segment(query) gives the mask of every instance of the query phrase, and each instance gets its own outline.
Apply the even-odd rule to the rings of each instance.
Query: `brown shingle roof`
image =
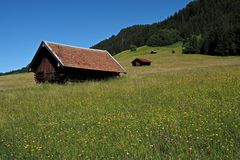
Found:
[[[148,59],[142,58],[137,58],[133,61],[138,60],[142,62],[151,63],[152,61]]]
[[[63,66],[68,67],[86,69],[104,71],[115,72],[122,73],[126,73],[126,72],[122,66],[106,51],[102,50],[88,49],[71,46],[56,43],[43,41],[45,44],[56,57],[60,62]]]

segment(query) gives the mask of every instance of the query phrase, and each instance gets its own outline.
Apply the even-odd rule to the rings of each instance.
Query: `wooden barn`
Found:
[[[48,82],[53,82],[64,83],[68,81],[80,81],[96,79],[102,79],[120,76],[121,73],[126,73],[125,69],[105,50],[101,50],[81,48],[72,46],[55,43],[52,42],[42,41],[33,59],[28,67],[29,71],[34,72],[35,74],[35,79],[37,83]]]
[[[132,64],[132,66],[150,66],[152,61],[144,58],[137,58],[131,62]]]

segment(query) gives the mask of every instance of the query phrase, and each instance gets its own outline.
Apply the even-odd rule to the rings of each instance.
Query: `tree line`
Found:
[[[10,72],[1,73],[0,71],[0,76],[7,75],[16,74],[20,73],[24,73],[28,71],[27,68],[28,67],[23,67],[23,68],[15,70],[9,71]]]

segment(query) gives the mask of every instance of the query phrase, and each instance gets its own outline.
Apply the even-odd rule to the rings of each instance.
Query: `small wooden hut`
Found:
[[[153,50],[149,53],[153,54],[157,54],[158,52]]]
[[[137,58],[131,62],[132,64],[132,66],[150,66],[152,62],[153,61],[143,58]]]
[[[29,71],[34,72],[35,74],[35,79],[37,83],[46,82],[54,82],[63,83],[69,81],[80,81],[96,79],[101,79],[113,77],[120,76],[121,73],[126,73],[125,69],[106,51],[104,50],[89,49],[72,46],[50,42],[42,41],[33,59],[28,67]]]

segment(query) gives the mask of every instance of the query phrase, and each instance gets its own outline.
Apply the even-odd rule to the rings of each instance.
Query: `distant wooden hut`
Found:
[[[35,79],[37,83],[46,82],[54,82],[63,83],[67,81],[81,81],[95,79],[100,79],[114,77],[118,76],[122,73],[126,73],[125,69],[106,51],[100,50],[82,48],[60,44],[51,42],[43,41],[37,51],[33,59],[28,67],[30,72],[31,71],[35,73]]]
[[[150,66],[152,62],[153,61],[143,58],[137,58],[131,62],[132,64],[132,66]]]
[[[153,50],[149,53],[153,54],[157,54],[157,51],[153,51]]]

